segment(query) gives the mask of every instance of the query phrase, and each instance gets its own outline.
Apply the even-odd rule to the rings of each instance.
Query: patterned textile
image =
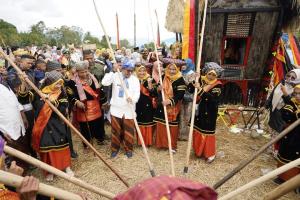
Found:
[[[195,182],[188,180],[180,178],[165,176],[158,176],[153,178],[148,179],[138,184],[124,193],[117,196],[113,200],[129,200],[127,199],[134,200],[168,200],[217,200],[217,193],[212,189],[200,183]]]
[[[111,123],[112,129],[111,148],[113,152],[119,151],[121,143],[124,145],[124,150],[127,152],[132,152],[133,148],[134,138],[135,129],[133,120],[131,119],[119,118],[112,116],[111,115],[112,121]]]

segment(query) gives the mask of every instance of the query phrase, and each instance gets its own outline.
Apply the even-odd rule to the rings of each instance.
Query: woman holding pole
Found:
[[[136,105],[137,120],[146,146],[151,146],[153,143],[153,133],[155,129],[155,123],[153,120],[154,109],[153,104],[154,98],[157,94],[156,86],[155,82],[146,71],[146,67],[142,65],[135,67],[135,71],[138,79],[139,79],[140,83],[140,97]],[[141,143],[139,139],[138,140],[138,144],[141,145]]]
[[[167,113],[169,121],[170,127],[171,138],[172,148],[173,152],[176,152],[178,135],[179,135],[179,115],[181,103],[186,89],[186,85],[179,69],[175,64],[169,64],[166,68],[164,77],[163,78],[163,83],[162,88],[164,91],[165,97],[165,101],[159,104],[155,114],[154,120],[157,122],[156,127],[156,148],[168,148],[168,141],[166,133],[166,128],[164,114],[163,105],[167,107]]]
[[[201,77],[198,83],[188,85],[191,93],[193,93],[195,86],[198,90],[198,96],[199,104],[198,109],[196,113],[195,118],[193,134],[193,147],[195,154],[199,157],[204,157],[208,163],[214,162],[216,151],[216,141],[215,136],[216,122],[218,111],[218,104],[221,92],[221,82],[217,78],[218,75],[217,70],[207,67],[206,75]]]
[[[299,158],[300,158],[300,127],[299,125],[295,128],[278,142],[279,146],[278,157],[277,155],[278,163],[278,167],[279,167]],[[288,125],[300,118],[300,84],[299,84],[295,86],[290,102],[285,105],[281,110],[282,117],[286,124]],[[279,184],[284,182],[299,174],[300,174],[300,167],[296,167],[284,173],[279,175],[279,177],[274,180],[274,182]]]
[[[34,149],[38,152],[42,161],[56,168],[61,170],[65,170],[68,175],[74,176],[74,172],[70,169],[71,163],[71,158],[69,146],[67,138],[67,127],[59,117],[52,110],[49,105],[40,99],[36,99],[34,103],[35,105],[35,109],[38,114],[36,121],[33,128],[32,145]],[[62,89],[64,83],[63,79],[62,74],[56,71],[53,71],[46,74],[44,85],[42,88],[42,92],[45,96],[47,98],[65,115],[67,114],[68,103],[67,99],[67,95]],[[46,174],[46,181],[53,181],[53,174]]]

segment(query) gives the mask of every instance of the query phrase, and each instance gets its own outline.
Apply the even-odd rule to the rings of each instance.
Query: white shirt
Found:
[[[24,110],[23,109],[23,106],[19,103],[16,96],[13,92],[13,91],[4,86],[4,85],[0,84],[0,131],[9,135],[13,140],[17,140],[22,135],[20,134],[25,135],[25,128],[22,117],[20,111]]]
[[[138,101],[140,96],[140,84],[138,78],[132,75],[128,78],[127,77],[128,87],[127,89],[129,97],[133,100],[133,105],[132,105],[127,102],[125,92],[124,93],[123,97],[119,97],[119,91],[122,90],[122,86],[119,78],[119,74],[111,72],[106,74],[102,80],[102,85],[104,86],[108,86],[112,84],[112,97],[110,103],[111,104],[110,111],[111,115],[112,115],[119,118],[123,118],[123,116],[127,119],[132,119],[136,116],[135,109],[135,105]],[[120,75],[122,79],[123,77],[122,73],[121,72]],[[134,108],[133,109],[133,114],[131,109],[130,107]]]

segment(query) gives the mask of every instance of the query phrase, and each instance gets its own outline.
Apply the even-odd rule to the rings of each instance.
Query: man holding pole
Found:
[[[81,131],[86,139],[89,141],[95,137],[97,140],[99,145],[104,145],[104,133],[99,125],[104,124],[102,116],[101,106],[107,104],[106,98],[104,94],[100,88],[100,86],[97,80],[88,70],[88,61],[82,61],[76,64],[76,68],[77,74],[74,79],[69,81],[67,87],[67,91],[69,98],[70,102],[76,110],[76,118],[79,123]],[[85,149],[87,150],[87,146],[84,144]]]
[[[110,108],[111,118],[112,132],[111,147],[112,151],[111,156],[112,158],[116,157],[120,149],[120,144],[123,143],[126,156],[131,159],[132,155],[133,146],[134,138],[134,134],[135,130],[133,117],[135,117],[136,113],[131,111],[131,108],[128,106],[133,106],[135,111],[135,106],[140,96],[140,84],[138,78],[132,75],[134,67],[134,62],[127,60],[122,63],[122,75],[120,76],[117,71],[120,65],[115,64],[112,72],[107,73],[104,77],[102,81],[102,86],[107,86],[112,85],[112,97],[110,101],[111,106]],[[119,77],[123,77],[124,86],[127,88],[128,94],[126,94]]]

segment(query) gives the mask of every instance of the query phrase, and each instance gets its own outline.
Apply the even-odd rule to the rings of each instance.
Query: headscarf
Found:
[[[116,200],[125,200],[129,199],[133,200],[148,199],[158,199],[162,200],[173,199],[183,199],[187,200],[198,199],[202,200],[206,199],[213,200],[217,200],[217,193],[212,189],[206,185],[181,178],[166,176],[156,176],[156,177],[148,179],[138,184],[127,191],[121,194],[114,198]]]
[[[185,59],[185,61],[187,68],[184,70],[182,70],[182,75],[187,75],[192,72],[195,71],[195,65],[192,60],[188,58],[189,59]]]
[[[177,66],[174,64],[169,64],[166,68],[165,73],[165,77],[163,81],[163,86],[166,98],[168,99],[173,98],[174,95],[172,86],[172,82],[176,80],[181,77],[182,77],[181,73]],[[174,75],[170,75],[169,70],[169,69],[171,66],[175,66],[176,70],[176,74]]]
[[[169,64],[166,68],[165,72],[165,76],[167,77],[172,81],[174,81],[181,77],[182,77],[182,75],[178,67],[174,64]],[[172,65],[173,66],[176,68],[176,74],[174,75],[170,75],[169,70],[169,69]]]
[[[127,60],[129,59],[125,60],[124,61],[122,64],[122,69],[126,69],[124,70],[130,69],[134,69],[134,62],[131,60]]]
[[[146,67],[142,65],[141,65],[137,67],[136,66],[135,71],[136,75],[139,80],[143,81],[147,80],[150,76],[147,72],[147,70],[144,77],[140,78],[138,74],[139,70],[143,68],[146,70]]]
[[[298,109],[300,112],[300,102],[297,101],[295,97],[294,97],[290,100],[295,103],[295,106],[296,104]],[[299,84],[295,86],[294,89],[295,91],[296,87],[298,89],[300,89],[300,84]]]
[[[283,93],[281,89],[282,83],[279,83],[274,90],[274,92],[272,102],[272,111],[276,110],[275,109],[275,108],[280,109],[284,106],[284,103],[282,97]],[[296,83],[300,81],[300,69],[294,69],[287,73],[289,73],[294,72],[296,75],[296,79],[291,83]],[[291,95],[294,89],[293,87],[294,86],[287,82],[285,84],[288,96],[289,95]]]
[[[55,91],[55,87],[58,83],[62,84],[64,83],[63,79],[63,75],[61,73],[54,70],[55,71],[47,72],[45,75],[44,84],[42,90],[43,93],[45,94],[49,94],[54,92]]]
[[[79,77],[78,74],[75,74],[74,76],[74,80],[76,84],[77,89],[80,101],[84,101],[87,100],[86,94],[85,94],[83,86]],[[83,70],[88,69],[89,64],[88,61],[80,61],[75,64],[76,70]],[[88,73],[90,80],[91,78],[94,83],[97,90],[98,88],[99,90],[100,86],[95,76],[90,73]]]

